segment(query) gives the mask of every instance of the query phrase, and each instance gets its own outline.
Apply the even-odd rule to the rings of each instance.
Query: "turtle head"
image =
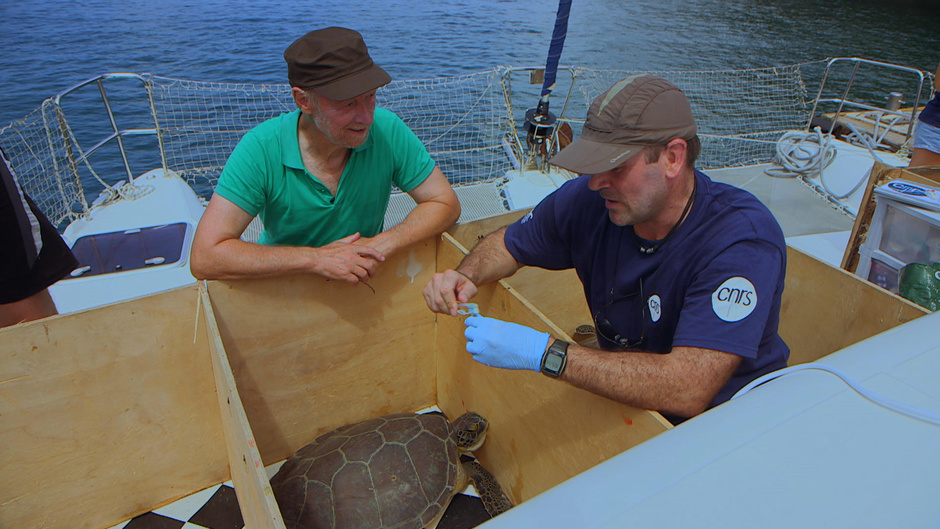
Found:
[[[462,451],[471,451],[475,450],[481,446],[485,438],[488,427],[488,423],[486,419],[477,413],[473,412],[467,412],[453,421],[453,437],[458,447]]]

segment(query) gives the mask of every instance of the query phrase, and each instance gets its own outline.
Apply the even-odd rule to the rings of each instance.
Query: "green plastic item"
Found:
[[[940,262],[929,265],[918,263],[910,263],[902,268],[899,273],[899,295],[915,303],[932,311],[936,311],[940,306]]]

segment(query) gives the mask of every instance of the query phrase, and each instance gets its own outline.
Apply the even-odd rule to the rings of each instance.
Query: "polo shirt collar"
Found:
[[[284,116],[281,122],[280,127],[280,136],[282,148],[281,154],[282,164],[291,168],[303,170],[304,166],[299,145],[298,132],[299,120],[302,112],[298,109]],[[361,145],[353,149],[354,154],[368,149],[372,145],[373,139],[373,130],[370,128],[369,134],[365,142]]]

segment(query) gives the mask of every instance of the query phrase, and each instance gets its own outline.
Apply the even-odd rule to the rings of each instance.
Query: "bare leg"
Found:
[[[940,165],[940,153],[933,152],[927,149],[915,148],[913,151],[909,167],[929,166]]]
[[[5,304],[0,304],[0,327],[4,327],[14,325],[18,323],[40,319],[52,315],[58,314],[55,304],[47,288],[38,293],[19,301]]]

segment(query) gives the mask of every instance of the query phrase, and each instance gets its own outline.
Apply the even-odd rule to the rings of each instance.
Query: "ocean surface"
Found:
[[[428,78],[483,70],[496,66],[544,66],[558,4],[551,1],[519,0],[323,0],[270,2],[262,0],[34,0],[28,1],[1,0],[0,11],[0,126],[22,117],[56,93],[99,73],[120,71],[208,81],[279,83],[287,81],[281,53],[292,41],[309,30],[330,25],[350,26],[362,32],[375,60],[397,79]],[[760,67],[824,59],[837,56],[859,56],[934,71],[940,58],[940,0],[573,0],[562,64],[608,69],[689,70]]]

